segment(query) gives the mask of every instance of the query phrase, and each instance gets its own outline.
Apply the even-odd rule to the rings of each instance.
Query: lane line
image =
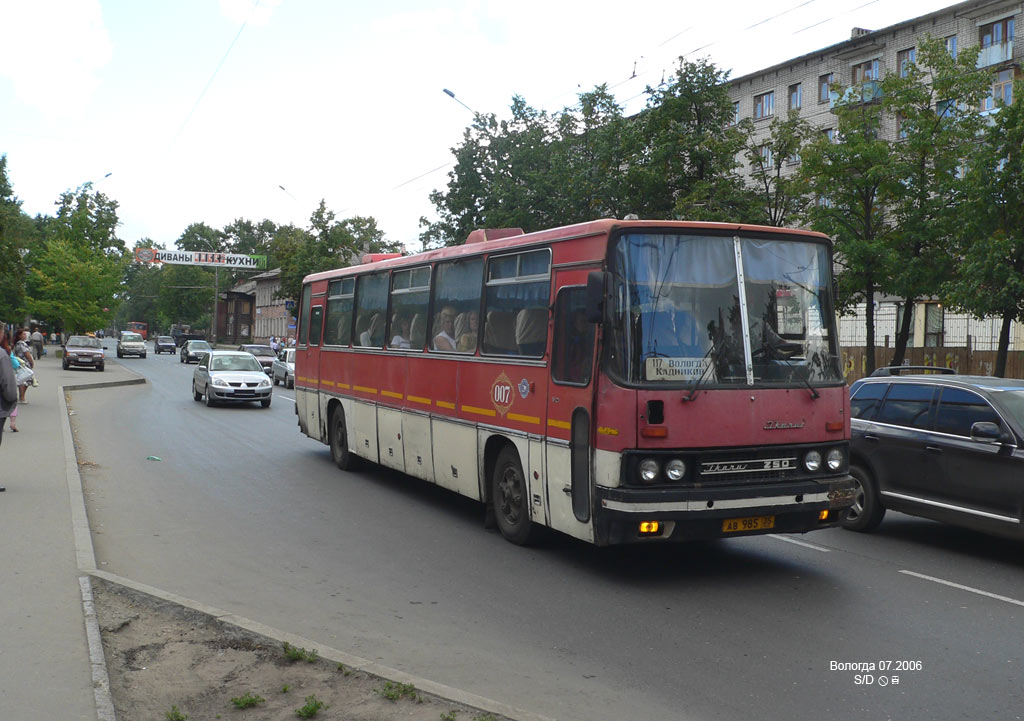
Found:
[[[955,588],[987,597],[1008,603],[1024,607],[1024,601],[1019,600],[985,591],[957,583],[907,570],[900,570],[899,573]]]
[[[819,546],[803,541],[775,534],[766,534],[770,537],[782,541],[805,547],[814,550],[827,553],[832,551],[830,549]]]
[[[295,402],[295,399],[290,397],[277,394],[276,397],[291,401],[291,402]]]

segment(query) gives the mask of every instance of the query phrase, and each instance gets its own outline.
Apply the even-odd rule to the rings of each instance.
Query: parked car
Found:
[[[138,333],[127,331],[123,331],[120,336],[117,343],[116,354],[118,358],[122,358],[128,355],[134,355],[142,358],[146,358],[147,352],[143,337]]]
[[[154,353],[159,354],[165,352],[173,354],[177,349],[173,339],[171,336],[157,336],[154,341]]]
[[[62,365],[63,369],[67,370],[72,367],[83,367],[94,368],[100,371],[104,371],[104,361],[105,355],[101,340],[92,336],[70,336],[64,345]]]
[[[276,356],[274,351],[269,345],[249,344],[243,344],[238,347],[237,351],[248,352],[255,356],[267,374],[271,374],[271,369]]]
[[[1024,499],[1024,380],[976,376],[920,375],[879,375],[861,379],[851,385],[851,420],[850,473],[858,484],[855,503],[843,525],[850,530],[869,531],[878,527],[888,509],[1004,536],[1024,538],[1022,519]]]
[[[207,341],[203,340],[188,340],[181,346],[180,355],[180,363],[186,363],[199,362],[203,354],[211,352],[213,349]]]
[[[273,361],[271,373],[273,384],[276,385],[280,383],[284,384],[286,388],[294,388],[294,382],[295,349],[282,349]]]
[[[212,406],[219,402],[248,402],[259,401],[263,408],[271,406],[273,387],[259,363],[251,353],[235,351],[211,351],[203,354],[193,374],[192,391],[194,401],[205,400],[207,406]]]

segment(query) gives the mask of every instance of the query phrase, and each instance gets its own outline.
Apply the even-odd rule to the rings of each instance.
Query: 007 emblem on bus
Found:
[[[495,408],[503,418],[513,404],[514,398],[514,388],[513,383],[503,371],[495,380],[492,385],[492,401]]]

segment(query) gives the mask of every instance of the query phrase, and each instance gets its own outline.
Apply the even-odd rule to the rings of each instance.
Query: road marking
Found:
[[[1019,600],[985,591],[938,578],[922,574],[907,570],[901,570],[898,572],[904,574],[973,593],[1019,606],[1024,606],[1024,601]]]
[[[277,393],[277,397],[293,402],[295,402],[295,399],[287,396],[283,396]]]
[[[768,534],[771,538],[801,546],[821,552],[829,552],[832,550],[802,541],[775,534]]]

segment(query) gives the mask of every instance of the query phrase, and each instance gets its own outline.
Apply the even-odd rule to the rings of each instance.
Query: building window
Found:
[[[774,115],[774,91],[754,96],[754,119],[761,119]]]
[[[801,108],[802,104],[802,84],[800,83],[788,86],[788,110],[797,110]]]
[[[821,131],[822,135],[826,138],[829,143],[833,143],[837,142],[836,137],[836,133],[835,129],[831,128],[826,128]]]
[[[897,137],[900,139],[907,139],[908,132],[905,119],[903,118],[901,114],[897,114],[896,117]]]
[[[879,79],[880,63],[878,59],[874,59],[869,61],[852,66],[852,83],[857,84],[870,81],[874,81]]]
[[[827,73],[819,77],[818,85],[819,87],[819,103],[829,102],[830,99],[831,87],[834,81],[834,73]]]
[[[927,303],[925,306],[925,324],[924,347],[940,347],[943,342],[944,318],[944,313],[942,305],[937,303]]]
[[[956,35],[952,35],[945,38],[945,46],[948,53],[953,59],[957,59],[958,48]]]
[[[774,158],[771,146],[766,144],[759,147],[759,151],[762,168],[769,169],[773,167],[773,162]]]
[[[733,113],[731,123],[731,125],[736,125],[739,121],[740,105],[739,101],[733,101]]]
[[[908,77],[910,70],[910,66],[916,63],[916,49],[914,47],[898,52],[897,57],[897,64],[899,71],[900,77]]]
[[[983,49],[991,46],[1012,43],[1014,36],[1014,18],[1011,17],[986,25],[980,27],[980,44]]]
[[[982,99],[981,108],[982,112],[993,110],[998,107],[998,102],[1001,101],[1006,104],[1012,103],[1012,92],[1013,78],[1014,74],[1012,69],[1006,69],[996,73],[993,82],[991,94]]]

